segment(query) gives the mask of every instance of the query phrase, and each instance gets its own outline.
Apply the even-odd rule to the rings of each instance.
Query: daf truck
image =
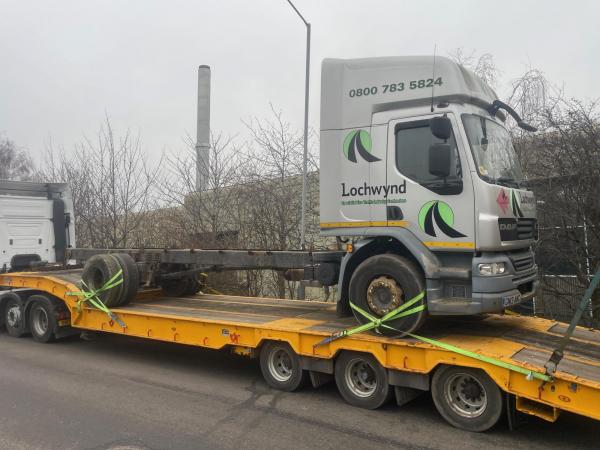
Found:
[[[173,295],[181,295],[198,285],[187,276],[195,270],[302,269],[304,280],[337,287],[337,309],[340,316],[355,314],[360,323],[367,319],[351,303],[375,317],[385,316],[422,292],[426,293],[421,310],[392,321],[391,327],[402,332],[416,331],[428,315],[474,315],[500,312],[534,296],[537,285],[537,269],[531,247],[536,237],[535,197],[527,186],[506,127],[507,113],[525,130],[533,130],[478,77],[460,65],[444,57],[418,56],[353,59],[324,59],[322,66],[321,86],[320,183],[320,234],[340,240],[341,252],[290,252],[211,250],[128,250],[151,272],[141,278],[163,286]],[[72,249],[71,256],[81,262],[107,249]]]
[[[378,317],[382,316],[422,290],[426,290],[426,310],[398,321],[395,327],[404,330],[416,329],[427,315],[468,315],[499,312],[533,296],[537,286],[537,269],[531,247],[536,236],[536,215],[534,194],[528,190],[506,126],[506,111],[523,128],[532,130],[509,106],[498,100],[496,93],[478,77],[462,66],[444,57],[417,56],[373,58],[351,60],[327,59],[322,64],[320,182],[321,234],[328,236],[349,236],[356,240],[341,262],[339,279],[340,307],[347,309],[349,299]]]

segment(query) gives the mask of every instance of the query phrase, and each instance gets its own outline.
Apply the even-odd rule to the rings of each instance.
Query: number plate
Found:
[[[521,293],[509,296],[507,296],[503,297],[502,302],[503,307],[508,307],[516,304],[520,302],[521,300]]]

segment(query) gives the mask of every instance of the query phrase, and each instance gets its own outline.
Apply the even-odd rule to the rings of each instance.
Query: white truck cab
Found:
[[[350,301],[378,317],[386,314],[422,291],[426,293],[425,309],[395,323],[405,332],[418,327],[426,315],[466,315],[500,311],[534,295],[537,271],[531,247],[536,236],[535,196],[527,188],[505,124],[503,109],[514,117],[522,128],[533,131],[511,108],[498,100],[494,91],[470,71],[447,58],[426,56],[353,59],[325,59],[322,65],[320,179],[320,223],[322,235],[353,239],[353,244],[340,267],[338,311],[348,313]]]
[[[65,183],[40,183],[0,180],[0,271],[11,271],[29,269],[36,264],[64,262],[67,248],[75,246],[73,204],[69,188]]]

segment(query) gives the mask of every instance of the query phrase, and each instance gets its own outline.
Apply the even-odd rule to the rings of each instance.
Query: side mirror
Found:
[[[435,118],[430,119],[430,129],[432,134],[439,139],[446,140],[450,138],[452,133],[452,127],[450,119],[445,116],[433,117]]]
[[[451,169],[451,162],[452,150],[450,145],[445,143],[433,143],[429,149],[429,171],[432,175],[446,179],[450,175]]]

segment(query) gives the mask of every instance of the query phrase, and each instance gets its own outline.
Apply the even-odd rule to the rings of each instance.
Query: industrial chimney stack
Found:
[[[196,187],[197,191],[206,191],[208,184],[209,167],[210,149],[210,90],[211,74],[210,67],[206,65],[200,65],[198,71],[198,89],[197,124],[196,159]]]

